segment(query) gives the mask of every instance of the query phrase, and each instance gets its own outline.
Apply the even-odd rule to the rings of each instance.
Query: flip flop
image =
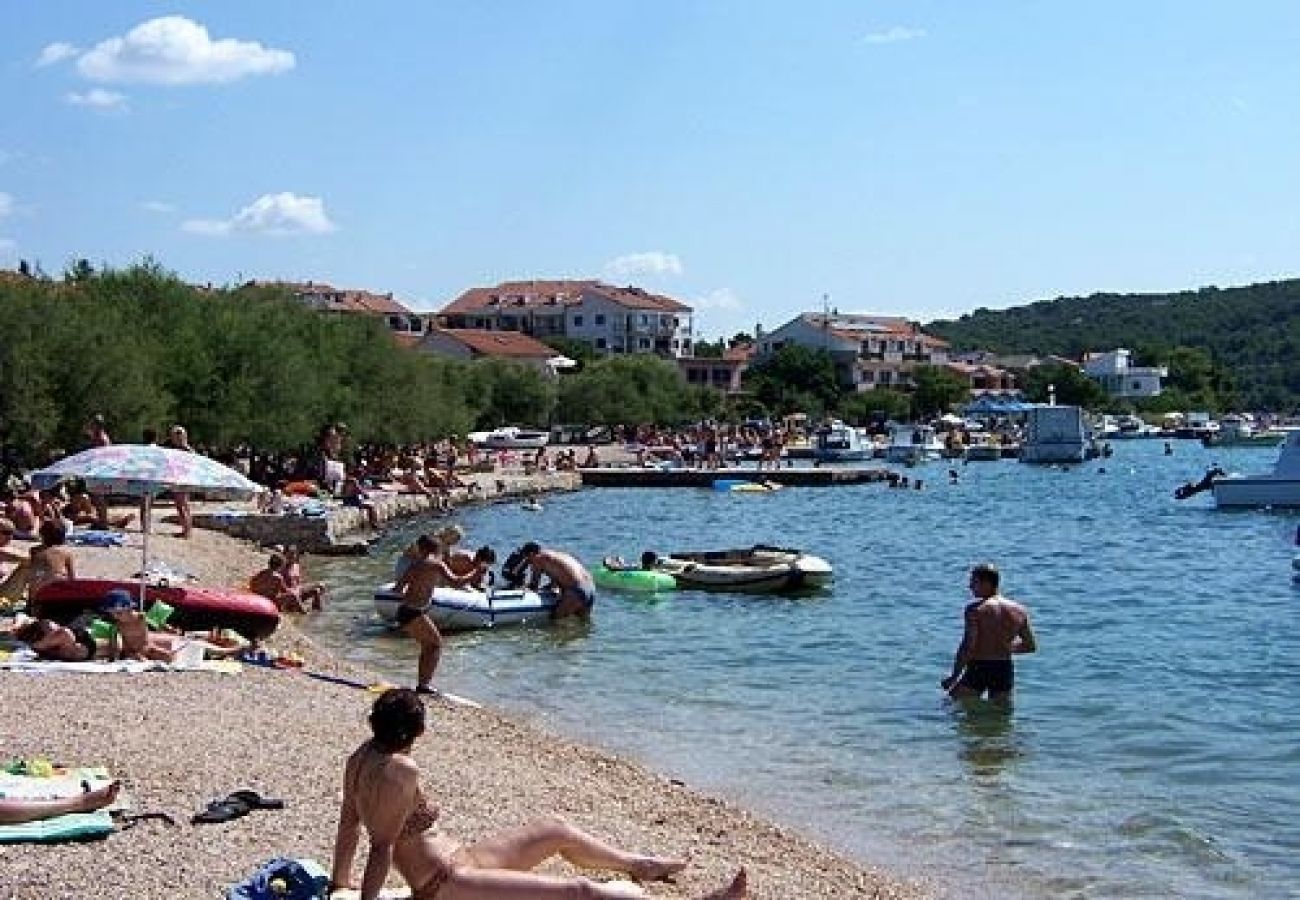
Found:
[[[191,820],[192,824],[211,824],[227,822],[247,815],[253,808],[248,804],[240,800],[229,799],[211,802],[204,811],[193,816]]]
[[[242,789],[233,792],[226,798],[226,802],[241,802],[247,804],[251,809],[260,810],[279,810],[285,807],[285,800],[274,798],[265,798],[255,791],[246,789]]]

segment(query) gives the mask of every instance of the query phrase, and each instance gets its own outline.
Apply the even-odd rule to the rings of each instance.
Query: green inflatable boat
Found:
[[[676,590],[676,580],[672,575],[662,572],[637,568],[615,569],[603,564],[594,571],[594,581],[599,588],[624,592],[660,592]]]

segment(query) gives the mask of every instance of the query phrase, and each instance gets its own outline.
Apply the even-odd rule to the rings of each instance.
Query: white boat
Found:
[[[926,461],[941,459],[945,447],[933,426],[897,424],[891,427],[890,437],[885,456],[887,461],[909,465],[915,465]]]
[[[441,631],[454,631],[489,628],[530,623],[548,622],[558,599],[558,593],[548,590],[539,592],[521,589],[510,589],[482,591],[452,588],[437,588],[424,611]],[[402,595],[395,590],[395,583],[390,582],[380,586],[374,593],[375,610],[385,622],[394,623],[398,608],[402,602]]]
[[[660,558],[658,570],[674,576],[680,590],[727,591],[745,593],[775,593],[809,591],[825,586],[833,577],[832,566],[824,559],[792,549],[758,545],[752,548],[714,551],[676,553]]]
[[[1201,438],[1203,444],[1208,447],[1276,447],[1285,440],[1286,432],[1269,429],[1260,429],[1255,425],[1253,418],[1241,415],[1230,414],[1219,419],[1219,427],[1217,431],[1207,431]]]
[[[972,436],[970,444],[965,447],[964,454],[964,459],[968,461],[999,461],[1002,457],[1002,447],[996,435],[985,433],[977,433]]]
[[[874,448],[857,429],[839,420],[834,420],[816,430],[813,440],[813,453],[816,460],[826,462],[860,461],[869,458]]]
[[[1271,472],[1249,475],[1232,474],[1212,479],[1211,488],[1216,504],[1221,507],[1253,508],[1272,507],[1300,507],[1300,430],[1287,433],[1277,460]]]
[[[475,444],[486,449],[538,449],[547,445],[549,441],[549,431],[529,430],[512,426],[508,426],[491,431],[470,433],[468,437]]]
[[[1020,460],[1025,463],[1044,464],[1077,463],[1084,461],[1087,442],[1082,409],[1078,406],[1066,405],[1040,405],[1029,409],[1026,423],[1025,436],[1021,444]]]

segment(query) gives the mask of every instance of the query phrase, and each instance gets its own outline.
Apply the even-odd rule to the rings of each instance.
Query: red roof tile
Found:
[[[618,287],[595,280],[532,280],[503,282],[493,287],[470,288],[440,311],[441,315],[454,315],[489,309],[564,307],[578,305],[584,293],[596,294],[625,307],[636,309],[651,309],[666,312],[690,312],[690,307],[666,296],[651,294],[634,286]]]
[[[445,335],[469,348],[475,355],[516,358],[521,359],[549,359],[560,355],[556,350],[530,336],[518,332],[508,331],[495,331],[475,329],[431,329],[430,334],[436,333]]]

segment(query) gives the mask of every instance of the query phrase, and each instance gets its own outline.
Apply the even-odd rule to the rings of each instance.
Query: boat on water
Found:
[[[485,432],[471,432],[468,436],[473,443],[485,449],[538,449],[548,444],[550,435],[547,431],[525,429],[513,426],[508,426]]]
[[[1248,475],[1230,474],[1210,479],[1209,487],[1212,492],[1217,506],[1233,508],[1300,507],[1300,431],[1287,432],[1272,472]]]
[[[482,591],[445,587],[435,588],[432,598],[424,611],[441,631],[459,631],[548,622],[558,601],[558,593],[550,590],[507,589]],[[402,602],[402,594],[395,589],[395,583],[390,582],[380,586],[374,593],[374,606],[380,618],[389,623],[395,623],[397,611]]]
[[[204,631],[214,629],[230,629],[251,640],[258,640],[273,634],[280,621],[280,613],[273,601],[259,594],[198,585],[171,586],[162,584],[146,584],[144,612],[149,615],[157,604],[163,604],[171,610],[166,619],[167,624],[183,631]],[[49,618],[65,624],[89,612],[98,612],[111,590],[126,590],[134,599],[139,597],[140,583],[136,581],[101,579],[64,579],[51,582],[39,589],[31,604],[33,616]]]
[[[628,567],[611,560],[606,560],[592,572],[594,581],[598,588],[622,592],[639,593],[656,593],[677,590],[677,580],[671,575],[653,568]]]
[[[944,444],[933,427],[926,425],[895,424],[890,431],[890,436],[885,455],[886,461],[911,465],[916,465],[926,461],[937,460],[943,456]]]
[[[1066,464],[1083,462],[1087,453],[1089,444],[1082,408],[1071,405],[1038,405],[1028,411],[1024,438],[1021,443],[1020,462],[1036,464]]]
[[[858,461],[870,458],[874,448],[863,436],[859,430],[839,420],[834,420],[816,430],[813,437],[813,455],[815,460],[822,462],[837,462]]]
[[[1278,430],[1258,428],[1252,418],[1240,415],[1230,414],[1219,419],[1219,428],[1215,431],[1206,431],[1200,439],[1206,447],[1276,447],[1286,439],[1286,433]]]
[[[825,560],[796,549],[757,545],[751,548],[695,552],[678,552],[660,558],[657,570],[672,575],[681,590],[729,591],[744,593],[777,593],[811,591],[829,584],[833,576],[832,566]]]
[[[995,435],[987,433],[979,433],[972,435],[970,443],[965,446],[963,457],[966,461],[997,461],[1002,458],[1003,448]]]

